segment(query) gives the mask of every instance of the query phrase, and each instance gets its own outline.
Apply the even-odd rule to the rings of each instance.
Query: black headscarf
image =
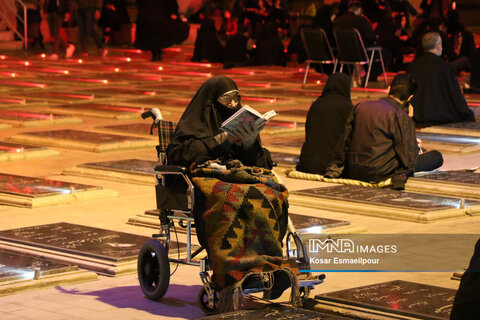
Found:
[[[350,96],[351,77],[343,73],[334,73],[329,78],[322,92],[322,94],[311,106],[307,116],[305,131],[305,142],[302,147],[301,153],[297,170],[311,173],[324,174],[326,169],[332,160],[338,144],[345,141],[344,133],[347,121],[353,109],[353,107]]]
[[[338,95],[337,99],[345,100],[347,102],[351,104],[351,77],[344,73],[335,73],[330,76],[325,85],[322,91],[322,97],[330,94],[334,94]]]
[[[214,76],[203,83],[187,107],[179,122],[178,128],[174,135],[174,139],[182,140],[183,138],[194,137],[198,139],[202,139],[214,136],[220,133],[220,129],[221,123],[229,117],[242,106],[238,105],[234,110],[224,106],[216,101],[220,96],[225,93],[232,90],[239,90],[233,79],[223,76]]]

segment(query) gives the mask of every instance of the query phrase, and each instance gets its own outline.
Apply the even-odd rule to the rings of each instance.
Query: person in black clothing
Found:
[[[262,27],[259,33],[259,35],[256,41],[256,45],[255,56],[252,62],[256,65],[271,65],[286,66],[287,59],[284,46],[282,41],[278,33],[276,26],[272,23],[266,22]]]
[[[474,253],[470,261],[469,267],[464,273],[461,278],[460,284],[454,300],[450,316],[450,320],[475,320],[480,318],[480,311],[479,307],[480,301],[480,239],[475,246]]]
[[[328,38],[329,43],[332,48],[336,46],[334,37],[333,32],[333,23],[338,15],[339,9],[339,3],[334,3],[331,5],[325,5],[319,8],[313,21],[312,22],[311,26],[314,27],[322,28],[325,32]]]
[[[130,18],[128,14],[127,7],[125,0],[104,0],[100,18],[98,21],[98,26],[103,29],[104,33],[105,42],[108,43],[110,38],[113,31],[117,31],[121,29],[122,25],[130,23]]]
[[[215,26],[215,22],[209,18],[204,18],[199,29],[198,29],[194,47],[194,51],[192,61],[196,62],[200,62],[205,59],[210,62],[223,62],[223,48],[221,44],[217,35],[217,31]]]
[[[287,57],[289,61],[295,61],[300,64],[304,63],[308,58],[301,34],[301,30],[310,27],[306,24],[302,24],[298,29],[298,31],[292,38],[289,43],[287,47]]]
[[[305,141],[302,148],[298,164],[296,168],[299,171],[324,175],[326,169],[331,161],[335,146],[343,133],[347,119],[353,108],[350,95],[351,81],[351,77],[343,73],[335,73],[330,76],[323,89],[322,95],[315,100],[311,106],[307,115],[305,130]]]
[[[335,20],[333,24],[334,32],[337,30],[350,30],[354,28],[358,30],[362,38],[365,47],[373,46],[376,40],[376,35],[370,23],[366,18],[362,16],[362,6],[360,2],[352,1],[349,5],[349,11]],[[371,70],[370,79],[372,81],[377,81],[377,77],[382,74],[383,70],[379,61],[373,63]],[[382,55],[385,68],[388,68],[393,59],[391,53],[387,50],[383,50]],[[369,67],[364,64],[365,69]]]
[[[471,68],[470,81],[469,85],[472,92],[476,93],[480,93],[480,48],[476,48],[478,49],[475,49],[471,56]]]
[[[352,1],[349,5],[349,11],[343,15],[334,20],[333,26],[334,30],[344,30],[356,28],[359,32],[366,47],[373,45],[376,39],[376,35],[371,25],[367,19],[362,16],[362,7],[361,3],[356,1]]]
[[[151,51],[153,61],[162,59],[162,49],[169,47],[175,44],[179,44],[188,38],[189,30],[189,25],[181,21],[178,14],[178,5],[176,0],[136,0],[138,12],[136,23],[136,37],[134,45],[138,49]]]
[[[387,97],[376,101],[367,101],[359,103],[354,109],[347,123],[344,140],[339,143],[334,159],[328,169],[326,175],[332,177],[338,177],[343,173],[344,177],[376,183],[392,177],[393,189],[404,189],[407,178],[417,171],[431,171],[443,165],[443,159],[439,151],[430,151],[419,155],[419,149],[415,133],[415,124],[408,115],[408,103],[415,91],[416,83],[412,75],[404,74],[399,74],[393,80]],[[342,171],[346,163],[345,173]]]
[[[475,117],[473,111],[469,109],[458,83],[454,72],[450,64],[444,61],[440,56],[442,49],[442,41],[439,34],[435,32],[425,34],[423,41],[424,55],[415,59],[408,68],[407,72],[413,75],[416,79],[418,83],[418,88],[412,100],[413,110],[414,110],[413,119],[418,126],[426,126],[445,123],[468,121],[475,121]]]
[[[60,46],[61,44],[65,49],[69,49],[66,55],[68,58],[72,56],[75,47],[73,44],[69,43],[62,36],[61,38],[60,30],[65,21],[70,21],[72,18],[72,7],[73,3],[72,0],[46,0],[44,3],[44,7],[43,9],[47,16],[50,33],[54,40],[53,50],[51,56],[48,58],[54,59],[58,59],[58,55]]]
[[[249,52],[251,49],[249,45],[248,31],[243,25],[238,27],[238,30],[236,34],[228,38],[224,50],[224,68],[230,68],[239,65],[244,65],[248,64],[249,56]]]
[[[220,130],[221,124],[240,108],[240,96],[238,88],[232,79],[224,76],[216,76],[207,80],[199,89],[187,107],[181,118],[167,150],[168,164],[180,165],[188,167],[193,163],[200,163],[218,158],[237,159],[247,166],[256,166],[271,169],[273,165],[269,151],[261,146],[260,137],[256,129],[246,127],[236,133],[239,138],[232,136]]]

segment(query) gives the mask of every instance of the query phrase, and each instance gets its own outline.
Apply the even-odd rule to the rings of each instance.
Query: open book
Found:
[[[220,129],[234,136],[235,136],[234,131],[238,128],[242,126],[242,123],[246,123],[257,129],[257,131],[261,131],[265,126],[268,121],[278,114],[273,110],[271,110],[262,115],[258,111],[246,105],[239,110],[226,120],[222,124]]]

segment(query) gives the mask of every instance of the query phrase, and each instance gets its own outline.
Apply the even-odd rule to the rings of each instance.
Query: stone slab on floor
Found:
[[[409,178],[406,185],[406,190],[409,191],[443,195],[457,197],[480,200],[480,174],[470,170],[450,170],[448,171],[441,171],[418,174],[414,177]]]
[[[48,108],[50,111],[63,114],[77,115],[90,116],[104,118],[110,118],[122,120],[125,119],[141,119],[140,114],[147,110],[144,108],[134,107],[126,105],[122,105],[117,103],[81,103],[77,104],[58,105],[56,106],[53,105]],[[165,114],[169,114],[168,112]]]
[[[0,130],[8,129],[12,127],[12,125],[5,123],[0,123]]]
[[[279,139],[271,138],[266,138],[263,143],[268,150],[272,152],[284,153],[288,153],[296,155],[300,155],[301,148],[303,144],[305,139],[304,135],[292,136],[294,137],[282,138],[280,142]]]
[[[299,308],[294,308],[290,306],[277,304],[267,304],[266,306],[254,309],[239,310],[226,313],[198,318],[198,320],[218,320],[222,319],[229,320],[242,320],[265,319],[270,319],[285,320],[289,319],[298,320],[308,320],[312,319],[319,320],[346,320],[347,318],[331,315]]]
[[[261,131],[262,135],[276,135],[280,136],[287,135],[296,135],[301,134],[305,132],[305,127],[304,123],[300,123],[293,121],[288,121],[272,120],[266,123],[266,127]]]
[[[124,150],[129,150],[141,148],[148,148],[155,147],[157,143],[155,140],[141,137],[108,134],[78,130],[64,129],[66,130],[39,131],[33,132],[25,132],[8,137],[8,140],[21,143],[28,143],[40,145],[95,152],[104,152]]]
[[[62,263],[38,257],[33,257],[21,254],[0,250],[0,296],[19,292],[29,290],[81,282],[94,280],[98,279],[96,273],[91,272],[79,269],[76,265]],[[35,278],[35,273],[38,269],[38,278]]]
[[[126,159],[124,160],[110,161],[87,163],[76,166],[76,167],[67,168],[61,173],[67,175],[73,175],[90,177],[122,182],[143,184],[150,185],[155,185],[154,173],[155,174],[154,168],[158,164],[157,161],[144,160],[140,159]]]
[[[46,91],[44,92],[33,92],[23,93],[19,94],[19,93],[12,94],[13,97],[17,97],[43,101],[52,102],[70,102],[90,100],[94,100],[94,94],[79,94],[64,92],[52,92]]]
[[[314,216],[310,216],[289,212],[289,216],[296,230],[300,234],[343,234],[360,233],[367,232],[365,228],[353,225],[348,221],[331,219]],[[138,214],[134,217],[128,219],[127,224],[128,224],[159,229],[160,225],[158,209],[146,210],[143,214]],[[177,231],[183,230],[183,228],[177,228]],[[196,233],[194,228],[191,233]]]
[[[179,99],[169,98],[162,98],[159,96],[155,96],[153,97],[145,97],[133,99],[125,100],[124,99],[123,103],[131,105],[144,105],[150,108],[156,106],[161,109],[163,113],[163,108],[167,108],[186,109],[190,101],[189,99],[183,99],[177,98]]]
[[[0,121],[11,124],[15,126],[22,127],[33,127],[53,125],[82,123],[82,119],[66,115],[60,115],[51,113],[33,112],[23,110],[2,109],[4,110],[0,110]]]
[[[116,191],[104,189],[98,186],[87,185],[40,178],[0,173],[0,204],[20,207],[33,208],[88,200],[91,199],[97,199],[116,196],[119,194]]]
[[[158,93],[154,90],[150,90],[140,89],[133,87],[132,88],[126,87],[110,87],[106,88],[95,88],[83,89],[76,92],[83,93],[90,93],[102,95],[106,95],[110,96],[112,95],[137,96],[135,97],[142,96],[154,96]]]
[[[49,157],[56,156],[60,155],[58,151],[50,149],[44,147],[40,147],[26,144],[12,143],[0,141],[0,162],[7,161],[44,158]]]
[[[82,268],[102,274],[113,276],[128,273],[136,272],[136,262],[138,254],[143,244],[149,237],[75,224],[61,222],[57,223],[0,231],[0,248],[16,252],[44,257],[65,263],[75,264]],[[177,243],[172,240],[170,254],[177,257]],[[179,241],[180,252],[184,252],[187,245]]]
[[[112,125],[99,127],[95,127],[96,130],[107,131],[113,133],[119,133],[126,134],[124,133],[133,134],[137,134],[142,136],[146,136],[154,138],[158,137],[157,133],[155,128],[152,135],[150,134],[151,126],[150,121],[146,121],[142,123],[133,123],[116,125]]]
[[[428,150],[437,150],[441,152],[447,153],[458,154],[467,154],[476,153],[480,152],[480,137],[467,136],[461,135],[457,135],[443,134],[424,132],[417,132],[417,138],[421,139],[422,143],[422,147],[426,148]]]
[[[423,132],[441,134],[456,135],[476,137],[480,137],[480,122],[459,122],[457,123],[452,123],[440,125],[432,126],[420,129],[417,131]]]
[[[277,111],[278,115],[276,118],[277,119],[281,121],[295,121],[301,123],[305,123],[308,112],[308,109],[289,109],[285,110]]]
[[[356,214],[374,216],[392,219],[410,221],[422,223],[428,223],[448,219],[467,217],[470,215],[478,214],[480,209],[480,201],[467,200],[456,197],[449,197],[386,189],[364,187],[351,185],[341,185],[339,186],[323,187],[292,191],[289,197],[289,203],[295,205]]]
[[[312,308],[313,310],[327,312],[355,319],[423,319],[449,320],[449,318],[456,290],[418,283],[398,280],[380,283],[317,295],[316,297],[316,303]]]

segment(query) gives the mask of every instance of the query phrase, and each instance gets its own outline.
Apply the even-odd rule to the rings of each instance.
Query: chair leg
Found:
[[[338,66],[338,60],[336,59],[335,58],[334,67],[332,74],[336,72],[337,64]]]
[[[379,51],[380,59],[381,64],[384,76],[385,84],[388,88],[388,82],[386,72],[384,65],[383,58],[381,51]]]
[[[372,50],[372,53],[370,58],[369,65],[364,87],[367,88],[368,83],[371,71],[372,65],[374,60],[374,56],[375,50]]]
[[[309,70],[310,62],[307,62],[307,64],[304,77],[302,87],[304,87],[306,83],[307,77]]]
[[[339,72],[341,73],[343,71],[343,67],[344,65],[342,62],[340,65],[340,68]]]

